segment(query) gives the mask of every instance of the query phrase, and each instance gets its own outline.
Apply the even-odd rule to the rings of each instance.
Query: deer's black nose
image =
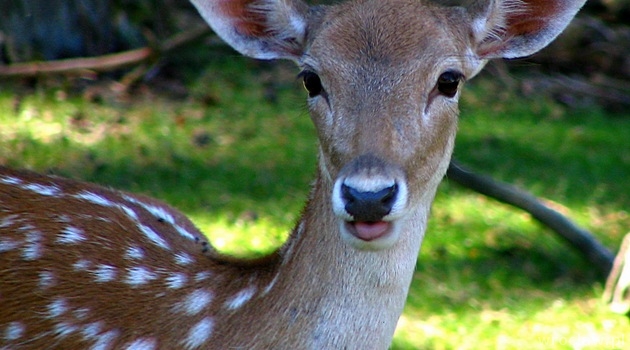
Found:
[[[354,219],[354,221],[367,222],[374,222],[381,221],[383,217],[390,213],[395,202],[398,190],[398,188],[396,184],[375,192],[367,191],[360,191],[345,184],[341,184],[341,191],[342,197],[345,202],[345,209]]]

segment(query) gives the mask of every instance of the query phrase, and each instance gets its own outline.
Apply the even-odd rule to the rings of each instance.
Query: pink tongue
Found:
[[[370,241],[378,238],[385,234],[389,227],[389,223],[382,221],[377,222],[357,222],[353,223],[354,227],[356,231],[356,236],[361,239],[366,241]]]

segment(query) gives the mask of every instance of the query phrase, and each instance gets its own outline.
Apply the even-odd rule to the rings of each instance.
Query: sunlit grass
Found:
[[[129,100],[108,99],[93,101],[57,88],[33,90],[18,96],[5,85],[0,92],[0,164],[52,172],[160,198],[187,213],[221,251],[239,255],[262,255],[280,246],[292,228],[307,197],[316,162],[315,133],[304,107],[304,94],[292,77],[293,71],[283,66],[262,66],[243,59],[218,54],[209,56],[209,64],[188,74],[189,97],[177,99],[140,91]],[[603,284],[583,258],[527,214],[456,186],[447,179],[440,187],[419,259],[406,310],[399,324],[393,349],[583,349],[624,348],[630,346],[628,319],[610,313],[599,301]],[[614,250],[630,227],[630,116],[610,116],[597,108],[572,110],[543,98],[523,99],[510,92],[497,92],[483,80],[464,91],[456,157],[479,171],[529,190],[596,234],[598,239]],[[262,73],[271,70],[285,78],[275,81]]]
[[[245,256],[253,253],[267,253],[275,249],[282,244],[286,238],[290,228],[285,225],[279,225],[271,220],[267,217],[257,219],[253,222],[248,222],[247,219],[239,219],[235,220],[226,217],[218,218],[210,218],[204,213],[191,214],[191,216],[195,222],[208,236],[215,247],[219,250],[229,252],[233,254]]]

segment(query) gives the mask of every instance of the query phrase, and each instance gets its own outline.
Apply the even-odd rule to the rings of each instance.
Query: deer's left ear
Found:
[[[283,58],[296,60],[301,56],[305,40],[308,6],[299,0],[190,0],[205,20],[220,37],[235,49],[244,55],[260,59],[272,59]]]
[[[503,58],[516,58],[530,55],[545,47],[563,31],[585,2],[585,0],[482,0],[476,2],[469,10],[473,15],[473,35],[477,43],[477,56],[482,59]]]

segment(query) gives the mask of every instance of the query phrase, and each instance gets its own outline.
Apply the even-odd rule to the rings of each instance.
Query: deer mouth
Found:
[[[342,239],[356,249],[366,251],[378,251],[390,248],[397,242],[400,234],[400,226],[398,220],[394,220],[388,221],[384,220],[376,221],[347,221],[342,219],[340,223],[340,231]]]
[[[399,235],[400,225],[399,221],[408,211],[408,196],[406,180],[403,172],[400,167],[393,165],[379,157],[369,154],[358,157],[343,167],[334,183],[331,196],[333,212],[339,221],[341,237],[348,243],[359,250],[380,250],[388,248],[394,245]]]
[[[392,223],[387,221],[351,221],[349,222],[345,222],[345,229],[351,234],[357,238],[364,241],[369,242],[383,238],[392,231]]]

